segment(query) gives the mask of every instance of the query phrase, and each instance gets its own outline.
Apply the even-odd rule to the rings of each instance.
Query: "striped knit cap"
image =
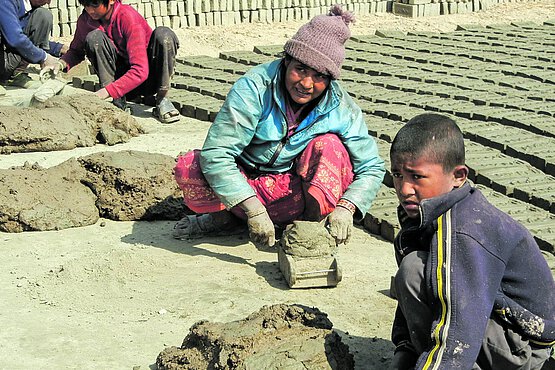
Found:
[[[349,23],[354,23],[354,16],[351,12],[343,11],[340,5],[333,5],[328,15],[318,15],[301,27],[293,37],[287,41],[284,47],[285,52],[295,59],[319,72],[330,76],[334,79],[339,78],[341,68],[345,55],[344,43],[348,40],[350,36]]]

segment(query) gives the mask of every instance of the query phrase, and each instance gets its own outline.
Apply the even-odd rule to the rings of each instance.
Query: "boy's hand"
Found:
[[[106,88],[102,88],[100,89],[94,93],[99,98],[104,100],[110,98],[110,96]]]
[[[396,352],[393,358],[391,369],[396,370],[412,370],[414,367],[418,358],[416,356],[413,352],[408,351],[404,350],[396,351]]]
[[[54,57],[47,53],[46,52],[46,57],[40,64],[41,70],[48,69],[53,69],[57,67],[58,65],[58,59]]]

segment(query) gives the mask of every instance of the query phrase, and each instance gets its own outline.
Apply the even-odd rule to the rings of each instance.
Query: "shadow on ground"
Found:
[[[390,369],[392,360],[394,347],[391,341],[376,337],[369,338],[352,335],[339,329],[333,328],[341,337],[343,342],[349,346],[350,352],[354,355],[355,363],[355,369],[376,370]]]
[[[191,256],[200,256],[211,257],[224,262],[251,266],[256,272],[260,276],[265,279],[270,286],[277,289],[287,290],[288,286],[280,270],[277,261],[276,251],[272,249],[257,248],[261,254],[261,258],[274,260],[277,262],[272,262],[267,260],[254,262],[247,258],[241,256],[237,248],[246,247],[249,242],[248,232],[232,236],[206,237],[201,239],[189,240],[179,240],[172,238],[171,234],[175,221],[137,221],[133,223],[133,228],[131,233],[122,237],[121,241],[128,244],[138,244],[160,248],[176,253],[185,254]],[[222,252],[222,248],[209,249],[211,245],[229,247],[226,252]]]

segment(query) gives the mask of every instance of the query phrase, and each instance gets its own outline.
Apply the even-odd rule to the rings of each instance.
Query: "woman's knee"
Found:
[[[176,164],[174,168],[174,175],[176,180],[178,184],[191,177],[198,177],[201,172],[199,158],[200,160],[200,150],[196,149],[188,152],[182,155],[178,156]]]
[[[323,134],[316,137],[311,141],[317,149],[320,149],[328,145],[344,147],[343,143],[342,143],[340,138],[335,134],[331,133],[326,133],[328,134]]]

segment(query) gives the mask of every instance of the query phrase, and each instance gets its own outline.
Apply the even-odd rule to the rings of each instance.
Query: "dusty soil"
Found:
[[[229,322],[243,319],[263,306],[281,303],[316,307],[327,314],[345,344],[349,345],[357,369],[387,369],[392,356],[389,334],[396,302],[388,296],[390,278],[396,268],[390,243],[356,228],[351,242],[337,251],[343,266],[343,280],[336,288],[301,290],[289,289],[280,272],[275,251],[260,251],[244,235],[191,241],[179,241],[171,238],[172,221],[144,222],[113,221],[101,219],[93,225],[56,231],[0,234],[1,285],[0,290],[0,367],[14,369],[46,368],[111,369],[154,369],[157,356],[166,347],[180,345],[192,325],[198,321]],[[136,106],[135,111],[146,133],[133,138],[129,142],[112,146],[99,145],[55,152],[14,153],[0,156],[0,169],[30,162],[48,168],[71,158],[103,151],[139,150],[173,156],[201,145],[209,124],[187,118],[174,125],[162,125],[152,118],[149,107]],[[555,4],[552,0],[508,3],[480,13],[417,19],[402,18],[386,14],[361,17],[352,30],[354,34],[372,33],[374,29],[421,30],[453,30],[456,24],[481,23],[506,23],[514,21],[540,21],[554,17]],[[264,24],[177,30],[181,43],[180,55],[217,55],[219,50],[251,50],[254,45],[282,44],[302,23]]]

